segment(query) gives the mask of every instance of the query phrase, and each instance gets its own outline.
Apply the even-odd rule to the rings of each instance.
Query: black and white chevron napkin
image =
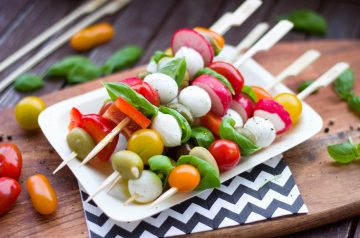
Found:
[[[286,215],[294,214],[307,213],[307,208],[302,198],[289,168],[282,159],[282,156],[277,156],[258,166],[237,176],[226,182],[218,189],[205,191],[198,196],[153,216],[140,221],[123,223],[117,222],[110,219],[91,201],[88,203],[84,203],[88,195],[81,189],[81,194],[90,237],[163,237],[179,235],[211,230],[253,222]]]

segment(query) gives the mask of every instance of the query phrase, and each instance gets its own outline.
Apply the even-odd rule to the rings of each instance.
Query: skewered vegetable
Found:
[[[113,154],[113,155],[111,159],[113,169],[119,173],[121,177],[125,178],[126,179],[135,179],[139,178],[143,170],[144,166],[144,164],[142,160],[139,155],[131,151],[127,150],[123,150]]]
[[[212,143],[209,148],[210,153],[213,155],[216,161],[218,166],[221,171],[226,171],[231,169],[237,165],[240,160],[240,150],[237,144],[229,140],[220,139],[222,140],[217,140]]]
[[[300,117],[302,112],[302,104],[300,100],[298,99],[296,95],[289,93],[279,93],[281,94],[276,95],[274,99],[276,101],[284,107],[286,111],[290,114],[291,120],[293,124],[296,124]]]
[[[214,167],[218,174],[219,174],[219,168],[215,159],[211,153],[206,148],[199,146],[192,148],[188,155],[191,155],[197,157],[207,162]]]
[[[82,161],[95,146],[95,143],[91,136],[83,129],[78,127],[74,127],[76,128],[71,129],[67,136],[67,143],[70,149],[77,154],[77,159],[78,157]]]
[[[161,195],[163,188],[162,183],[159,177],[153,172],[146,170],[144,170],[141,175],[138,179],[130,179],[128,182],[128,189],[130,194],[134,201],[141,203],[148,203],[154,200]]]
[[[199,185],[200,181],[200,176],[199,172],[194,166],[186,164],[182,164],[182,165],[177,166],[170,172],[168,180],[169,184],[172,188],[176,188],[178,191],[183,192],[188,192],[192,191]]]

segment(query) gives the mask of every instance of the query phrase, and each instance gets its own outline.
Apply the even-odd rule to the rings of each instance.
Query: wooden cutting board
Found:
[[[293,173],[297,183],[310,212],[306,215],[292,216],[212,231],[194,234],[193,237],[216,237],[220,236],[233,237],[275,236],[287,234],[329,223],[352,216],[360,215],[360,162],[347,165],[337,165],[329,157],[326,151],[326,145],[344,141],[351,135],[355,142],[360,142],[360,119],[353,113],[348,110],[346,103],[340,101],[333,91],[332,86],[321,90],[318,94],[311,96],[305,100],[324,118],[324,128],[329,128],[329,132],[325,134],[324,130],[306,142],[285,153],[285,159]],[[0,134],[5,142],[10,139],[19,146],[23,154],[23,171],[20,180],[23,190],[14,208],[7,214],[0,218],[0,237],[38,237],[57,236],[88,237],[87,230],[76,179],[66,167],[54,177],[51,173],[61,161],[40,131],[34,132],[27,132],[23,130],[16,124],[13,114],[13,108],[1,109],[0,126]],[[299,81],[316,78],[323,72],[338,61],[346,61],[350,63],[356,75],[360,76],[360,41],[313,41],[309,42],[283,43],[274,47],[270,52],[258,54],[256,58],[266,68],[275,75],[308,49],[317,49],[322,53],[322,57],[298,77],[287,79],[286,83],[290,88],[295,89]],[[56,213],[49,216],[43,216],[36,213],[32,208],[24,184],[27,178],[36,173],[43,173],[48,177],[55,188],[59,199],[59,205]],[[47,95],[43,97],[48,106],[60,101],[89,91],[101,87],[99,80],[73,87]],[[134,75],[142,68],[137,68],[105,78],[105,80],[114,80]],[[356,92],[360,94],[360,83],[356,81]],[[334,126],[327,126],[330,119],[335,121]]]

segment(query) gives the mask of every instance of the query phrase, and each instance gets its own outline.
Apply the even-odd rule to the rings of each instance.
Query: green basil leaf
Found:
[[[72,84],[81,83],[96,79],[102,74],[101,69],[96,65],[92,63],[85,63],[87,64],[83,64],[77,65],[78,66],[72,68],[68,74],[67,78],[67,82]]]
[[[351,109],[355,112],[360,115],[360,96],[353,96],[348,100],[348,104]]]
[[[233,88],[229,81],[228,82],[227,78],[213,70],[207,67],[201,69],[196,73],[196,77],[197,77],[204,74],[210,75],[216,78],[217,79],[228,88],[230,92],[234,95],[235,95],[234,89]]]
[[[304,81],[303,81],[299,84],[297,89],[298,93],[302,92],[304,90],[314,82],[314,80],[306,80]],[[318,93],[319,90],[315,90],[312,94],[314,94]]]
[[[219,47],[215,40],[211,37],[208,38],[208,39],[214,51],[214,55],[216,56],[221,52],[222,48]]]
[[[114,101],[120,96],[130,103],[133,106],[142,112],[145,116],[150,117],[154,116],[158,113],[158,108],[152,104],[145,98],[140,94],[139,94],[132,89],[132,88],[127,85],[123,83],[104,83],[104,87],[105,87],[111,99]]]
[[[327,149],[327,150],[329,154],[336,162],[341,163],[349,163],[356,159],[357,155],[357,151],[355,146],[352,144],[347,142],[345,143],[337,144],[328,146]]]
[[[42,77],[32,74],[22,74],[15,79],[14,85],[16,90],[22,92],[29,92],[34,91],[43,87],[44,83]]]
[[[224,118],[220,126],[220,137],[223,139],[227,139],[232,141],[238,144],[239,148],[240,146],[241,155],[246,156],[250,155],[261,149],[261,148],[255,145],[250,139],[236,131],[234,128],[235,122],[232,118]]]
[[[201,178],[199,185],[195,189],[196,191],[200,191],[211,188],[217,188],[221,186],[220,179],[218,174],[214,167],[207,162],[195,156],[187,155],[182,155],[177,162],[177,165],[188,164],[192,165],[197,168],[200,174]]]
[[[155,52],[151,58],[150,61],[155,61],[153,62],[159,63],[160,60],[165,57],[172,57],[168,55],[163,51],[159,51],[159,50]]]
[[[212,132],[206,128],[201,126],[195,126],[194,128],[193,126],[191,133],[191,137],[196,143],[198,145],[205,148],[209,148],[209,147],[214,140],[215,140],[214,136]]]
[[[347,100],[353,96],[353,92],[354,82],[355,80],[354,75],[351,69],[348,69],[343,73],[336,79],[334,83],[335,91],[339,97],[345,100]]]
[[[164,173],[167,175],[169,174],[174,167],[172,164],[170,159],[169,158],[169,157],[162,155],[156,155],[149,158],[148,162],[151,170],[156,173]]]
[[[74,55],[76,56],[71,56],[67,57],[60,61],[54,64],[47,69],[47,71],[46,75],[49,76],[64,77],[68,77],[69,73],[76,67],[80,65],[86,64],[94,64],[87,58],[82,56],[78,56]]]
[[[130,45],[120,49],[117,51],[112,55],[110,57],[105,63],[102,67],[102,69],[103,73],[107,75],[131,66],[135,64],[141,57],[143,53],[143,49],[137,46]]]
[[[182,84],[185,77],[186,69],[186,62],[184,58],[174,58],[166,64],[161,68],[159,69],[159,73],[162,73],[167,75],[173,78],[176,82],[179,88]]]
[[[175,118],[180,127],[182,131],[182,134],[181,143],[185,143],[186,142],[190,139],[191,135],[191,127],[187,120],[186,121],[185,117],[175,110],[168,107],[162,106],[160,106],[159,109],[160,112],[171,115]]]
[[[256,95],[252,88],[252,87],[245,85],[244,85],[242,89],[242,93],[246,94],[255,104],[258,100]]]
[[[325,35],[327,31],[327,24],[325,18],[313,11],[304,9],[305,10],[296,10],[288,14],[278,17],[279,20],[287,20],[291,21],[294,25],[294,26],[293,30],[298,31],[304,32],[317,35]]]

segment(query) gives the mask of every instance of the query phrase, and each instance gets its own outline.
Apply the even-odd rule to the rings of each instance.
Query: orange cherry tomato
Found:
[[[110,24],[106,23],[99,23],[94,25],[93,25],[86,28],[80,31],[73,36],[70,41],[70,44],[72,48],[78,51],[85,51],[97,46],[101,44],[103,44],[109,41],[113,38],[115,32],[113,27]]]
[[[211,111],[204,116],[200,118],[200,124],[204,126],[210,130],[213,133],[218,136],[219,136],[219,131],[222,119],[222,118],[216,115],[212,112]]]
[[[195,27],[194,30],[200,33],[205,34],[206,34],[212,38],[216,43],[218,47],[223,48],[225,44],[225,41],[222,35],[218,34],[218,33],[207,28],[201,27]]]
[[[262,87],[256,86],[251,86],[251,87],[256,95],[258,101],[262,99],[273,99],[272,95],[264,89]]]
[[[197,187],[200,182],[200,174],[199,172],[194,166],[186,164],[183,164],[176,167],[170,172],[168,180],[170,186],[174,188],[176,188],[181,192],[188,192],[192,191]]]
[[[33,206],[35,210],[41,214],[46,215],[50,214],[54,212],[55,212],[58,203],[57,196],[53,188],[48,179],[44,175],[40,174],[35,174],[27,179],[26,186],[28,192]]]

